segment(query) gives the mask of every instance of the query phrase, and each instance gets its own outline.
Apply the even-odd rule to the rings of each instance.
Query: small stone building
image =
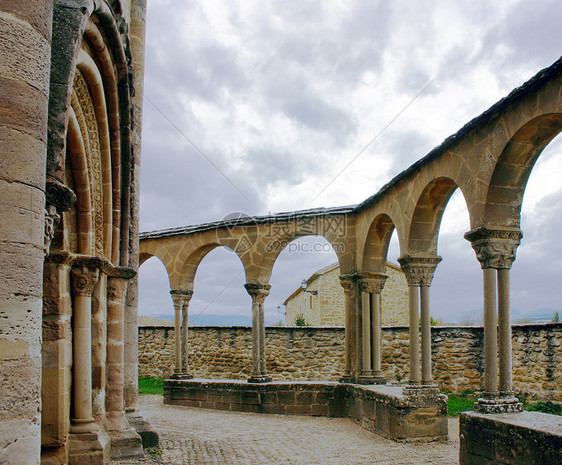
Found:
[[[286,325],[296,325],[297,317],[302,316],[306,324],[314,326],[345,326],[345,298],[339,277],[341,273],[337,262],[316,272],[306,280],[307,284],[306,291],[299,287],[285,300],[286,320]],[[382,321],[382,325],[408,325],[408,287],[405,275],[401,268],[393,263],[387,262],[386,273],[388,277],[381,295]]]

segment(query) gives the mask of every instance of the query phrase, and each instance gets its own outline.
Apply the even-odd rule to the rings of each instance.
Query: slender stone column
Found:
[[[483,270],[484,284],[484,384],[485,390],[484,395],[475,406],[475,410],[485,413],[496,413],[521,411],[522,407],[517,398],[513,397],[510,308],[509,291],[509,271],[516,256],[516,251],[522,237],[522,232],[517,228],[506,228],[500,229],[481,227],[465,233],[465,238],[470,241]]]
[[[74,416],[71,421],[70,432],[75,433],[87,433],[97,431],[98,427],[94,422],[92,410],[91,333],[91,302],[93,289],[99,278],[99,269],[84,266],[71,269],[73,313],[73,408]]]
[[[178,377],[181,373],[182,364],[181,355],[181,310],[183,302],[183,296],[180,290],[171,290],[170,293],[172,297],[174,308],[174,313],[175,317],[174,322],[174,370],[173,377]]]
[[[433,384],[432,375],[431,344],[431,324],[429,300],[429,286],[420,286],[420,296],[421,318],[422,361],[422,384]]]
[[[271,287],[270,285],[252,282],[245,284],[245,288],[252,298],[252,373],[247,382],[261,383],[271,381],[271,377],[266,375],[265,350],[265,336],[264,313],[263,303],[268,294]]]
[[[409,380],[411,385],[419,385],[421,380],[419,366],[420,362],[419,343],[419,303],[418,286],[409,286],[409,335],[410,351],[409,355],[410,371],[410,375]]]
[[[431,332],[430,323],[429,290],[436,268],[442,258],[436,255],[423,254],[400,257],[398,260],[405,273],[409,288],[409,314],[410,336],[410,384],[431,386],[433,384],[431,372]],[[421,343],[422,351],[422,369],[420,374],[419,358],[419,325],[420,313],[419,309],[420,299],[421,303],[422,339]]]
[[[358,311],[357,306],[356,274],[345,274],[340,277],[340,283],[343,287],[345,298],[346,323],[345,326],[345,364],[344,373],[341,382],[349,382],[357,379],[359,367],[356,364],[356,354],[358,350],[357,344],[356,321]]]
[[[511,333],[512,335],[510,316],[510,283],[509,279],[510,269],[497,269],[498,287],[498,312],[499,334],[499,372],[500,382],[499,387],[501,396],[513,396],[512,373],[512,350]]]
[[[372,364],[371,355],[372,351],[371,338],[371,294],[367,292],[361,292],[362,303],[361,307],[362,329],[362,361],[361,378],[368,379],[372,378]]]
[[[381,384],[386,382],[381,369],[381,353],[382,349],[381,342],[381,322],[382,322],[380,305],[382,289],[388,276],[382,273],[378,273],[364,272],[359,275],[359,285],[363,295],[363,312],[364,318],[363,325],[363,358],[364,365],[366,368],[365,358],[367,358],[370,372],[361,372],[362,382]]]
[[[381,303],[381,293],[371,293],[370,296],[371,303],[372,339],[372,360],[373,374],[376,379],[380,380],[378,383],[387,382],[382,373],[382,326]]]
[[[190,372],[189,367],[189,361],[188,324],[188,313],[189,303],[191,299],[193,294],[193,290],[184,290],[184,297],[182,307],[182,319],[181,342],[182,366],[182,379],[189,379],[193,377]]]
[[[173,302],[175,314],[174,335],[174,348],[175,360],[173,378],[178,379],[188,379],[192,377],[189,373],[187,356],[188,350],[187,342],[188,338],[188,305],[193,293],[193,290],[174,289],[170,291]]]
[[[485,268],[483,272],[484,306],[484,364],[485,368],[484,379],[485,395],[488,397],[494,397],[498,395],[498,370],[497,347],[497,324],[496,301],[496,271],[491,268]]]

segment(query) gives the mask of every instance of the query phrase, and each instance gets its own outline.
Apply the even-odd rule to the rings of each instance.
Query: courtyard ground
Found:
[[[159,452],[161,456],[133,460],[114,461],[111,465],[157,464],[186,465],[266,465],[275,464],[308,465],[349,465],[370,464],[423,465],[427,464],[444,465],[458,464],[459,451],[458,418],[449,419],[449,435],[451,440],[447,442],[402,444],[388,440],[363,429],[349,419],[261,414],[220,411],[186,407],[163,405],[161,395],[141,395],[140,408],[145,418],[149,420],[160,436]]]

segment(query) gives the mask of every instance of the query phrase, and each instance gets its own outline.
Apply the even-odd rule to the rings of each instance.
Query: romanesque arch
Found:
[[[111,438],[113,456],[120,457],[122,440],[126,437],[141,454],[140,438],[131,426],[125,414],[125,304],[129,281],[135,274],[136,256],[130,257],[131,244],[136,241],[129,219],[136,187],[131,170],[135,163],[131,149],[132,127],[131,122],[132,94],[129,79],[129,60],[126,55],[127,39],[120,31],[121,3],[84,1],[69,7],[66,2],[55,2],[54,18],[67,24],[54,30],[50,102],[47,171],[47,213],[53,225],[52,235],[48,239],[44,271],[43,351],[55,355],[43,359],[42,399],[43,407],[41,440],[45,455],[63,456],[70,462],[105,456],[109,446],[103,438],[108,432]]]
[[[562,113],[549,113],[532,119],[515,132],[501,153],[495,165],[488,187],[485,208],[484,223],[488,225],[500,225],[508,227],[520,227],[520,215],[524,191],[531,172],[536,161],[544,149],[562,130]]]

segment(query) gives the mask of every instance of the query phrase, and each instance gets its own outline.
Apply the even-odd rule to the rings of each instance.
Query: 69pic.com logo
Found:
[[[244,254],[252,248],[256,241],[258,236],[258,231],[257,222],[254,217],[244,212],[232,212],[224,216],[221,221],[223,223],[219,228],[217,233],[219,241],[222,245],[230,249],[240,255]]]

